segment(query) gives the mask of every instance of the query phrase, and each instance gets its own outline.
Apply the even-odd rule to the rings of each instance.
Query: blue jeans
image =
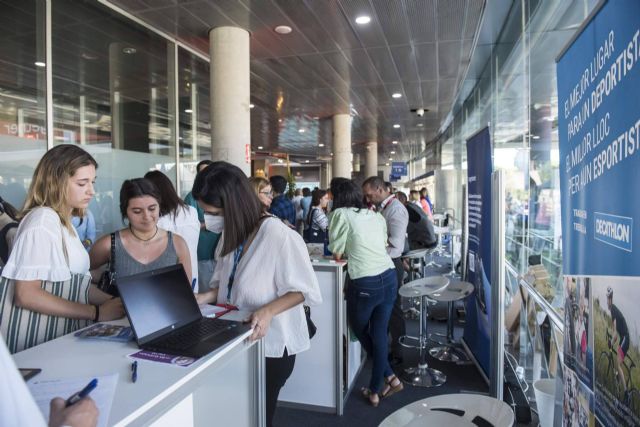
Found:
[[[351,279],[346,293],[347,303],[347,312],[349,324],[364,349],[373,359],[373,368],[369,387],[371,391],[377,393],[381,390],[384,378],[393,375],[387,356],[388,339],[387,334],[389,321],[394,303],[397,296],[397,278],[395,269],[390,269],[379,275]]]

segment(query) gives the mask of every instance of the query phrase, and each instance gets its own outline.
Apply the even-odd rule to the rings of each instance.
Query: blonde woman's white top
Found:
[[[182,237],[185,241],[189,251],[192,276],[192,279],[196,279],[194,292],[198,292],[198,268],[197,251],[200,229],[200,224],[198,217],[197,210],[190,205],[185,208],[179,208],[175,216],[171,214],[165,215],[160,218],[157,224],[159,228],[172,232]]]
[[[73,227],[71,231],[62,225],[59,217],[53,209],[46,207],[40,207],[33,210],[20,221],[15,242],[9,258],[2,272],[2,276],[11,279],[28,281],[33,280],[62,281],[70,279],[71,272],[84,275],[88,274],[90,265],[89,256]],[[63,238],[68,256],[68,263],[64,253],[63,244]]]
[[[301,292],[305,299],[304,304],[312,306],[322,303],[319,285],[310,260],[306,246],[301,236],[277,218],[269,218],[264,220],[252,243],[239,262],[231,292],[230,303],[241,309],[253,312],[268,303],[289,292]],[[282,357],[285,347],[289,355],[296,354],[309,349],[310,341],[303,306],[300,304],[273,317],[265,339],[265,357]],[[228,278],[234,263],[234,251],[218,260],[211,285],[219,288],[218,303],[227,303]]]

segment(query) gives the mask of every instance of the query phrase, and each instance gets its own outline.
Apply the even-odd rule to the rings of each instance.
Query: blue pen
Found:
[[[193,278],[192,283],[192,291],[195,291],[195,288],[197,280],[196,278]]]
[[[94,379],[89,382],[82,390],[76,393],[69,397],[66,401],[66,408],[76,403],[82,399],[88,396],[97,386],[98,380],[94,378]]]
[[[131,380],[134,384],[137,380],[137,370],[138,362],[136,361],[134,361],[131,366]]]

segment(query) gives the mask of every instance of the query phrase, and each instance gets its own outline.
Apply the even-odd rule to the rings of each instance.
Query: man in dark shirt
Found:
[[[269,212],[287,222],[290,227],[295,227],[296,221],[296,211],[294,205],[290,200],[286,198],[285,193],[287,186],[287,181],[283,176],[277,175],[271,177],[269,180],[271,184],[273,193],[273,199],[270,207]]]
[[[429,249],[437,246],[437,239],[432,222],[420,207],[412,203],[408,202],[406,194],[402,192],[396,192],[396,198],[406,207],[409,217],[407,228],[407,237],[408,245],[410,250],[421,249]]]
[[[613,327],[618,335],[617,362],[617,368],[620,382],[626,392],[626,384],[623,367],[624,360],[628,351],[630,342],[629,332],[626,320],[621,312],[616,305],[613,304],[613,289],[610,287],[607,288],[607,304],[611,314]]]

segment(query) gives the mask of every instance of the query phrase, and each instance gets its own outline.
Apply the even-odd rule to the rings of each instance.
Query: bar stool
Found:
[[[474,427],[478,426],[513,427],[515,416],[510,406],[502,401],[485,395],[459,393],[440,395],[419,400],[405,406],[394,412],[382,421],[379,427],[410,427],[427,426]]]
[[[412,250],[402,255],[402,258],[407,259],[409,263],[410,267],[409,274],[409,280],[410,282],[416,279],[414,266],[417,262],[419,265],[419,270],[422,276],[424,274],[425,258],[428,252],[428,249],[415,249],[417,250]]]
[[[450,233],[450,242],[451,264],[451,271],[445,275],[448,276],[457,277],[458,275],[455,269],[454,243],[454,239],[455,237],[459,237],[463,234],[461,229],[453,229],[455,230],[450,230],[449,235]]]
[[[441,291],[446,288],[449,282],[448,278],[441,276],[433,276],[416,280],[408,283],[399,289],[399,293],[402,297],[409,298],[421,297],[421,306],[419,324],[419,337],[404,335],[399,338],[399,343],[404,347],[411,348],[415,348],[419,350],[419,361],[417,366],[406,369],[400,377],[406,382],[416,386],[429,387],[441,385],[446,382],[446,377],[442,372],[428,367],[427,360],[427,347],[428,335],[427,331],[428,309],[428,296]]]
[[[431,356],[440,361],[460,363],[462,364],[469,362],[469,358],[461,348],[459,343],[454,340],[453,331],[454,303],[467,297],[473,292],[474,288],[473,284],[463,281],[450,281],[448,286],[443,291],[432,294],[431,298],[439,302],[446,302],[448,305],[448,312],[446,340],[446,344],[433,348],[428,352]]]

